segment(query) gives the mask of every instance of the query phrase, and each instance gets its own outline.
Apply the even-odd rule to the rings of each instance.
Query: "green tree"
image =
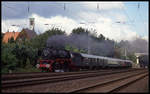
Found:
[[[88,35],[89,31],[81,27],[79,27],[74,29],[73,29],[71,34],[84,34]]]
[[[98,41],[102,41],[106,39],[101,33],[98,37]]]
[[[46,47],[46,42],[49,36],[50,37],[54,35],[61,35],[66,34],[65,31],[63,31],[57,28],[51,28],[53,29],[48,30],[45,32],[37,36],[31,40],[31,46],[34,48],[42,49],[42,48]]]
[[[14,37],[10,37],[12,38],[8,39],[8,43],[14,43],[15,42]]]
[[[10,48],[9,44],[2,44],[2,49],[1,47],[2,50],[1,57],[2,55],[1,60],[1,64],[2,68],[1,66],[2,70],[2,73],[8,73],[10,69],[11,70],[15,70],[16,68],[16,66],[18,62],[18,60],[14,54],[12,54],[12,48]]]
[[[136,57],[133,53],[129,53],[131,54],[127,54],[129,55],[127,56],[129,60],[132,60],[134,64],[135,62],[136,64]]]

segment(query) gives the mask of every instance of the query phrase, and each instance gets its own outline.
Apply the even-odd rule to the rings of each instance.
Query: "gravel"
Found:
[[[6,90],[2,90],[2,92],[33,92],[31,93],[39,92],[37,93],[41,92],[43,93],[45,92],[54,93],[67,92],[71,90],[80,88],[81,87],[87,86],[93,84],[100,83],[98,82],[103,82],[104,80],[108,80],[109,78],[109,80],[113,78],[121,76],[129,75],[134,72],[128,72],[128,74],[126,73],[115,74],[104,76],[94,77],[82,79],[72,80],[60,82],[55,83],[51,83],[36,85],[32,85],[24,87],[20,87],[8,89]],[[136,71],[135,73],[137,73]]]

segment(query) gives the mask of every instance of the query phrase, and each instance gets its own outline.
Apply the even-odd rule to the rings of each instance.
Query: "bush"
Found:
[[[12,49],[11,48],[7,48],[6,45],[5,46],[6,48],[3,48],[2,51],[1,63],[2,67],[2,73],[8,73],[10,69],[11,70],[15,70],[16,66],[17,66],[18,60],[14,54],[13,55],[11,51]]]
[[[34,67],[30,68],[18,68],[14,71],[12,72],[16,73],[20,73],[33,72],[42,72],[40,70]]]

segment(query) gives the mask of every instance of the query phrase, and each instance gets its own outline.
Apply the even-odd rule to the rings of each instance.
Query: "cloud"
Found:
[[[43,32],[48,29],[54,27],[61,28],[62,30],[66,30],[67,34],[70,34],[73,28],[76,28],[78,25],[78,23],[74,20],[65,16],[63,16],[65,17],[61,16],[57,15],[59,16],[54,16],[49,18],[45,18],[40,16],[36,14],[32,14],[34,15],[30,16],[35,18],[35,24],[36,30],[38,30],[42,32]],[[45,24],[50,24],[47,26],[43,24]]]
[[[124,40],[132,40],[132,36],[133,37],[137,35],[137,33],[132,31],[130,28],[130,26],[126,25],[114,24],[112,19],[111,18],[103,17],[102,16],[97,18],[97,21],[93,24],[87,24],[83,25],[79,24],[80,23],[75,20],[64,16],[55,16],[47,18],[43,17],[40,16],[36,14],[32,14],[32,16],[30,16],[35,18],[35,31],[38,33],[39,30],[42,33],[48,29],[53,27],[55,24],[55,26],[60,28],[66,31],[67,34],[70,34],[72,30],[73,29],[78,27],[81,26],[81,27],[91,29],[91,27],[95,29],[96,29],[97,34],[103,34],[104,36],[117,41]],[[26,26],[27,28],[28,24],[27,25],[28,21],[30,20],[24,19],[15,19],[11,20],[2,21],[2,32],[6,32],[8,29],[9,28],[12,32],[15,28],[17,30],[15,31],[22,30],[17,28],[19,27],[15,27],[9,26],[15,23],[20,24],[27,24]],[[45,24],[50,24],[49,26],[43,25]],[[23,25],[22,27],[19,28],[23,28]],[[93,13],[92,15],[94,15]]]
[[[94,28],[98,31],[96,31],[98,34],[102,34],[107,37],[118,41],[123,40],[132,40],[132,37],[138,36],[136,35],[138,34],[131,29],[131,25],[123,23],[127,20],[125,15],[117,13],[116,15],[115,13],[114,20],[111,16],[110,18],[111,15],[107,16],[101,15],[100,13],[88,12],[79,12],[78,16],[80,19],[81,21],[82,19],[85,24],[86,22],[86,28]],[[118,19],[117,21],[121,23],[116,23],[116,19]],[[94,22],[94,24],[89,23],[91,22]]]
[[[74,20],[70,18],[63,16],[65,17],[61,16],[54,16],[47,18],[40,16],[36,14],[31,14],[33,15],[29,16],[35,18],[35,30],[38,34],[40,32],[42,33],[49,29],[50,28],[52,28],[54,26],[60,28],[64,30],[66,30],[67,34],[70,34],[72,30],[73,29],[77,27],[78,27],[78,23]],[[8,28],[9,29],[11,33],[13,31],[19,32],[20,29],[24,27],[25,27],[25,28],[29,26],[29,19],[11,19],[9,20],[2,20],[2,32],[7,32]],[[20,27],[12,26],[10,26],[14,24],[16,25],[20,25]],[[48,26],[44,25],[46,24],[50,24]],[[26,24],[26,26],[23,26],[23,24]]]
[[[15,31],[16,32],[20,32],[20,31],[24,26],[26,28],[28,25],[27,19],[11,19],[7,20],[2,20],[1,24],[2,22],[2,32],[4,33],[8,31],[9,29],[9,32]],[[12,25],[16,25],[17,26],[12,26]]]

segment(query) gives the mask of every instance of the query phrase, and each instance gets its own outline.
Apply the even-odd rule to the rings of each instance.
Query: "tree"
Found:
[[[2,68],[1,66],[2,69],[2,73],[8,73],[10,69],[11,70],[15,70],[16,67],[18,62],[19,61],[16,57],[12,52],[12,49],[10,45],[8,44],[2,44],[2,52],[1,56],[2,54],[1,60],[2,58],[1,63]]]
[[[88,35],[89,31],[81,27],[80,27],[73,29],[71,35],[74,34],[83,34]]]
[[[98,41],[104,41],[105,39],[105,38],[101,33],[98,37]]]
[[[34,48],[42,49],[42,48],[46,47],[46,43],[48,38],[55,35],[66,35],[65,31],[63,31],[57,28],[53,28],[51,29],[44,32],[44,33],[37,36],[31,40],[31,46]]]
[[[14,37],[10,37],[12,38],[8,39],[8,43],[14,43],[15,42]]]

